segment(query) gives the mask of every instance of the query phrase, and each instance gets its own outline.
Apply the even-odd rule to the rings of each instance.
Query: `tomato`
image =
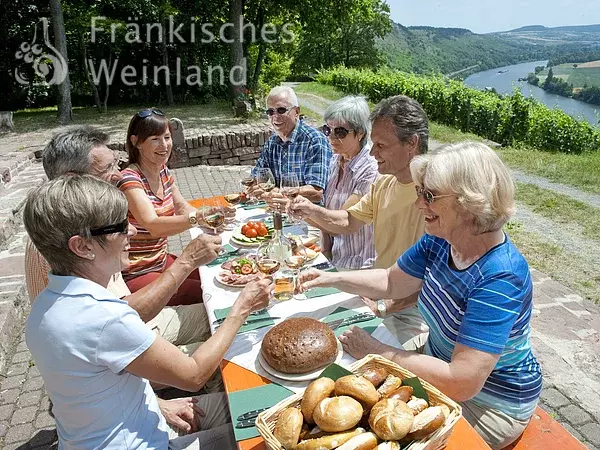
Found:
[[[241,268],[241,274],[246,275],[251,274],[253,271],[253,269],[251,265],[249,264],[244,264]]]
[[[256,229],[258,236],[265,237],[268,233],[268,231],[265,226],[260,226]]]
[[[258,235],[257,231],[255,228],[251,228],[247,230],[246,237],[251,238],[256,238]]]
[[[257,222],[256,225],[258,227],[262,227],[266,228],[266,226],[264,222]]]
[[[256,228],[256,223],[252,221],[249,221],[247,224],[248,227],[254,229]]]
[[[317,252],[321,252],[321,248],[319,246],[315,245],[312,249],[316,252],[319,253]]]
[[[246,236],[247,232],[249,229],[248,225],[244,225],[243,227],[242,225],[241,232],[244,236],[245,234]]]

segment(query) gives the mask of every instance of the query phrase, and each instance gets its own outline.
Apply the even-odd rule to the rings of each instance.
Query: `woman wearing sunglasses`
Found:
[[[136,292],[157,279],[177,258],[167,252],[167,238],[187,230],[199,223],[201,218],[201,213],[186,202],[176,185],[167,165],[172,149],[171,124],[162,111],[155,109],[145,109],[136,114],[131,120],[128,128],[126,145],[129,157],[129,165],[122,173],[122,178],[118,185],[127,198],[129,205],[129,221],[137,229],[137,235],[131,238],[130,264],[123,272],[123,276],[131,292]],[[202,302],[202,293],[199,272],[194,269],[169,302],[169,306],[184,305]]]
[[[370,154],[368,145],[370,128],[369,107],[364,97],[347,96],[331,104],[324,113],[325,124],[321,129],[328,138],[334,154],[330,162],[327,185],[325,190],[324,201],[325,208],[332,210],[346,209],[355,204],[367,193],[378,174],[377,162]],[[344,269],[359,269],[372,267],[376,257],[373,240],[373,224],[362,227],[352,234],[342,235],[334,235],[323,232],[323,250],[337,268]]]
[[[59,448],[78,449],[185,449],[221,450],[235,447],[226,396],[223,392],[166,401],[157,398],[150,385],[150,381],[193,392],[200,390],[217,368],[240,328],[251,311],[267,307],[272,282],[264,280],[246,285],[220,328],[189,357],[144,324],[137,312],[106,288],[113,275],[129,264],[130,238],[135,236],[135,228],[127,224],[128,205],[126,198],[116,187],[89,175],[71,175],[54,179],[30,193],[23,214],[23,221],[33,243],[51,267],[47,286],[36,299],[26,323],[25,338],[52,402],[59,440]]]
[[[358,359],[370,353],[380,354],[411,371],[462,404],[464,416],[493,449],[501,449],[518,438],[530,420],[539,398],[542,380],[540,367],[532,353],[529,339],[532,308],[532,283],[527,262],[501,229],[514,211],[514,185],[508,170],[493,150],[481,143],[466,142],[448,146],[437,152],[415,157],[409,165],[419,195],[415,203],[425,218],[425,235],[390,268],[346,273],[308,271],[301,277],[302,289],[318,286],[333,286],[345,291],[373,298],[403,298],[419,292],[418,307],[429,327],[429,339],[416,338],[403,349],[383,345],[360,328],[354,327],[339,337],[344,349]]]

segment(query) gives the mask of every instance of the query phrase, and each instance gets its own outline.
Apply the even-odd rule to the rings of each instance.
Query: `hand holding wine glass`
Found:
[[[202,215],[203,221],[206,225],[212,229],[214,234],[218,234],[218,228],[224,224],[225,220],[225,213],[223,207],[219,206],[207,206],[202,209]]]
[[[249,193],[254,196],[258,198],[262,197],[266,194],[272,191],[275,187],[275,179],[272,172],[269,168],[259,168],[256,172],[256,184],[249,189]]]
[[[295,173],[288,173],[282,175],[281,179],[280,190],[284,197],[288,200],[285,206],[287,212],[290,219],[293,218],[291,209],[290,208],[291,202],[299,195],[300,183],[299,176]]]

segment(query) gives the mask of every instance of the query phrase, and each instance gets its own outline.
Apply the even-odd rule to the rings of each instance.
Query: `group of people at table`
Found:
[[[363,97],[345,97],[331,104],[323,116],[325,124],[319,131],[302,121],[297,97],[290,87],[275,87],[268,96],[266,112],[274,129],[254,169],[270,168],[277,184],[284,173],[296,173],[301,183],[300,195],[291,201],[276,189],[264,193],[259,184],[249,187],[249,193],[291,213],[322,230],[324,253],[339,270],[335,273],[308,269],[298,277],[299,290],[326,285],[359,295],[397,338],[401,348],[386,346],[357,326],[339,336],[345,351],[358,359],[370,353],[380,354],[425,379],[462,405],[464,417],[493,449],[500,449],[517,439],[528,424],[540,396],[542,377],[529,343],[533,286],[527,262],[501,229],[514,210],[514,184],[506,167],[495,153],[482,143],[466,142],[450,145],[428,154],[428,117],[418,102],[401,94],[381,101],[372,112]],[[224,322],[211,336],[198,269],[216,258],[221,250],[221,237],[204,233],[192,240],[178,257],[167,253],[167,239],[202,223],[202,214],[184,200],[167,166],[172,147],[169,119],[158,109],[144,109],[132,117],[127,134],[128,167],[120,172],[106,134],[94,127],[76,127],[56,134],[43,151],[43,165],[49,180],[29,195],[22,218],[30,238],[26,251],[26,278],[33,307],[26,323],[26,341],[52,402],[61,449],[111,448],[118,449],[170,448],[235,449],[226,398],[218,374],[218,366],[250,312],[267,307],[273,286],[269,277],[245,286]],[[153,390],[170,386],[192,392],[206,390],[204,395],[167,401],[159,399]]]

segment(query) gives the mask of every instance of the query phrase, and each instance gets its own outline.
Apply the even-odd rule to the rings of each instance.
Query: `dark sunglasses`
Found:
[[[143,119],[152,115],[153,113],[160,116],[164,116],[165,114],[160,110],[152,108],[148,109],[146,109],[142,110],[137,113],[137,116]]]
[[[325,136],[329,137],[332,133],[336,138],[343,139],[352,131],[356,131],[352,129],[347,129],[343,127],[336,127],[332,129],[332,128],[327,125],[323,125],[322,128],[322,132],[323,132]]]
[[[435,195],[430,191],[418,186],[415,186],[416,192],[418,197],[423,197],[428,204],[432,204],[436,199],[441,198],[453,196],[454,194]]]
[[[269,108],[265,110],[265,113],[270,117],[274,115],[276,113],[279,115],[283,115],[287,113],[295,107],[296,106],[292,106],[288,108],[283,107],[273,108]]]
[[[128,219],[125,219],[123,222],[116,224],[105,226],[100,228],[90,229],[91,236],[97,236],[110,234],[117,233],[123,234],[127,234],[129,225]]]

